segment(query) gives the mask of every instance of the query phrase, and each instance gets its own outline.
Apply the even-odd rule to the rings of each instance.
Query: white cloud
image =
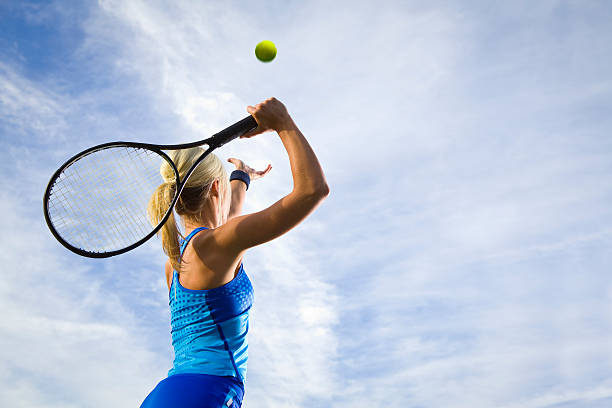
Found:
[[[331,186],[331,196],[307,221],[281,239],[249,252],[244,265],[255,286],[255,306],[252,310],[250,362],[245,407],[386,406],[506,407],[603,406],[610,400],[610,346],[612,283],[608,276],[611,254],[609,115],[601,114],[610,98],[608,27],[605,8],[548,1],[537,6],[509,3],[489,9],[473,4],[418,5],[314,2],[269,8],[252,5],[195,5],[191,2],[100,1],[84,25],[86,37],[73,58],[85,64],[84,78],[98,71],[96,86],[72,88],[69,98],[52,78],[44,84],[30,81],[5,62],[0,67],[0,128],[42,143],[64,138],[66,144],[42,151],[21,146],[3,135],[4,154],[29,183],[22,188],[5,178],[1,191],[23,190],[23,195],[2,197],[10,223],[2,236],[4,265],[17,272],[13,279],[0,281],[5,322],[1,327],[5,343],[1,375],[6,384],[1,405],[70,406],[74,399],[102,406],[135,406],[164,374],[171,362],[166,290],[159,243],[153,240],[132,253],[100,263],[75,258],[54,242],[42,224],[40,199],[49,171],[77,148],[114,139],[138,139],[161,143],[197,140],[245,116],[244,106],[274,94],[285,102],[318,154]],[[246,212],[267,207],[292,189],[289,162],[275,134],[229,144],[219,152],[263,167],[271,161],[275,170],[249,189]],[[253,48],[259,39],[275,39],[280,54],[272,64],[261,64],[252,56]],[[114,391],[95,394],[98,383],[106,383]],[[57,386],[51,391],[41,378]]]
[[[252,323],[250,342],[251,350],[246,400],[252,406],[301,406],[308,397],[314,395],[332,395],[335,391],[333,385],[336,381],[335,363],[337,356],[338,340],[333,330],[338,321],[338,300],[333,286],[325,282],[322,272],[315,263],[309,262],[309,258],[316,255],[307,250],[297,251],[301,241],[290,233],[280,241],[253,249],[245,261],[255,288],[255,305],[252,311]]]
[[[39,90],[28,81],[24,79],[8,65],[0,61],[0,108],[3,116],[1,125],[3,144],[14,143],[20,138],[25,138],[33,132],[44,135],[45,141],[61,142],[65,140],[64,135],[66,124],[64,119],[67,109],[61,104],[57,95]],[[11,133],[7,132],[10,126]]]
[[[0,258],[8,273],[1,285],[3,318],[0,328],[3,345],[1,354],[3,391],[0,401],[3,406],[39,407],[44,406],[54,407],[81,406],[86,402],[93,405],[113,403],[119,406],[126,404],[135,405],[144,399],[145,390],[155,384],[141,376],[142,371],[163,374],[166,366],[148,348],[150,331],[143,327],[131,309],[103,283],[107,277],[94,272],[94,264],[84,262],[60,249],[38,218],[33,218],[23,207],[24,201],[2,193],[2,211],[13,216],[5,219],[0,243],[4,249]],[[17,237],[6,231],[19,231]]]

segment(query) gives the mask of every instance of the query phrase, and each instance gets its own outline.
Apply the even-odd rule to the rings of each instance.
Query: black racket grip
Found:
[[[211,144],[216,148],[221,146],[236,138],[241,136],[254,129],[257,128],[258,125],[256,121],[250,114],[249,116],[241,120],[212,136]]]

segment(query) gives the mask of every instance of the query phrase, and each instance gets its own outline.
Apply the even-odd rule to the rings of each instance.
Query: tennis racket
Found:
[[[158,145],[130,142],[111,142],[89,148],[67,160],[52,176],[45,191],[43,202],[45,219],[52,234],[66,248],[79,255],[92,258],[102,258],[114,256],[136,248],[153,236],[168,219],[180,194],[193,171],[200,162],[215,149],[256,128],[258,124],[251,115],[208,138],[197,142],[174,145]],[[163,218],[154,228],[147,215],[147,204],[152,194],[163,181],[160,172],[162,162],[167,161],[175,172],[175,195]],[[208,146],[181,180],[176,166],[163,150],[180,150],[204,145]]]

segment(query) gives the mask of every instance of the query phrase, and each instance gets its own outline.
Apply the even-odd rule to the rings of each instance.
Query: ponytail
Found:
[[[177,226],[174,215],[174,211],[172,211],[169,217],[157,234],[161,239],[164,252],[170,259],[171,264],[174,270],[180,271],[180,250],[179,237],[184,238],[180,233]],[[147,211],[152,225],[157,226],[166,214],[168,208],[173,200],[175,193],[175,184],[166,182],[157,187],[149,202]]]
[[[200,222],[200,215],[203,203],[207,200],[214,180],[218,179],[220,192],[224,192],[230,188],[228,177],[222,162],[217,156],[211,153],[196,167],[189,178],[178,199],[174,210],[157,234],[161,239],[164,253],[169,257],[172,267],[180,273],[181,261],[179,238],[184,239],[178,228],[174,213],[178,214],[182,218],[187,217],[196,222]],[[175,173],[170,164],[164,160],[160,168],[160,174],[165,182],[158,186],[149,201],[147,209],[149,220],[153,226],[157,226],[164,216],[176,193]],[[204,151],[201,147],[172,151],[169,156],[175,164],[181,179]],[[221,212],[221,200],[219,200],[219,207],[217,211]]]

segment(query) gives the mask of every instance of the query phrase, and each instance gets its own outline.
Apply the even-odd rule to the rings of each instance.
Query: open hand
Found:
[[[272,167],[270,163],[265,170],[259,171],[252,168],[246,164],[241,160],[236,158],[228,158],[227,161],[235,165],[237,170],[245,171],[249,176],[251,180],[255,180],[264,176],[271,171]]]

